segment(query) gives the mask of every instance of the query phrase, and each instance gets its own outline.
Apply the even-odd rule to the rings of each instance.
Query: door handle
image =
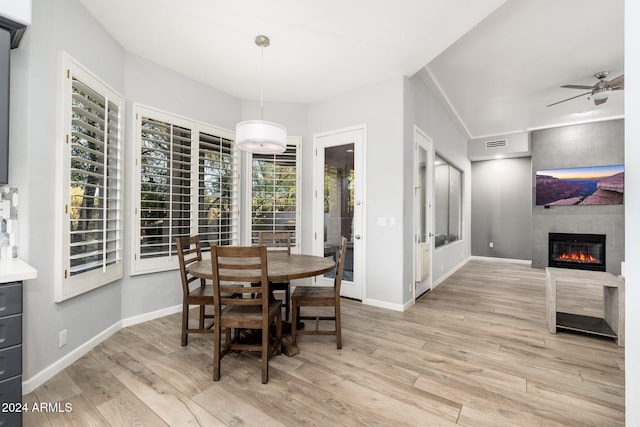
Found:
[[[362,239],[361,238],[361,235],[357,235],[354,237],[358,240]]]

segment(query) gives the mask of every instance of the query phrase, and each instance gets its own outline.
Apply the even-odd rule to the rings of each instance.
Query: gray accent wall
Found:
[[[527,260],[531,260],[531,225],[532,221],[531,200],[531,157],[515,158],[472,162],[472,194],[471,245],[472,255],[479,256]]]
[[[623,164],[624,160],[624,119],[590,123],[533,131],[532,136],[532,182],[533,196],[531,200],[532,209],[532,267],[543,268],[547,266],[548,250],[548,232],[569,233],[593,233],[606,235],[606,270],[613,274],[621,274],[621,262],[625,260],[625,224],[624,205],[602,205],[552,206],[548,209],[535,205],[535,174],[537,170]]]

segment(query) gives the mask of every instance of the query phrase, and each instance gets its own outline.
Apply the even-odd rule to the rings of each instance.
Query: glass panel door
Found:
[[[343,280],[352,281],[354,269],[353,260],[353,222],[355,202],[354,197],[354,180],[355,176],[354,165],[354,143],[340,146],[325,148],[324,177],[324,256],[332,256],[337,260],[337,253],[341,236],[346,237],[348,242],[343,276]]]
[[[416,127],[415,132],[416,151],[415,156],[415,194],[414,199],[415,213],[415,244],[414,248],[415,258],[414,262],[415,268],[415,287],[414,298],[431,289],[432,280],[431,267],[432,251],[431,247],[432,225],[431,180],[432,160],[432,141]]]
[[[314,141],[316,158],[314,165],[314,180],[315,192],[314,203],[315,253],[337,259],[340,239],[342,235],[348,240],[341,289],[341,296],[362,300],[363,296],[363,272],[362,247],[363,243],[362,228],[363,207],[362,198],[363,164],[362,147],[364,139],[364,128],[359,128],[354,130],[338,131],[315,136]],[[333,284],[334,272],[316,278],[316,284],[329,286]]]

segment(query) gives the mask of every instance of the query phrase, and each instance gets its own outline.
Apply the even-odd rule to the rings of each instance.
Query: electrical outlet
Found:
[[[495,247],[494,246],[493,242],[489,242],[489,247],[491,248]]]
[[[66,345],[67,343],[67,330],[65,329],[66,330],[62,330],[59,335],[59,347],[62,347]]]

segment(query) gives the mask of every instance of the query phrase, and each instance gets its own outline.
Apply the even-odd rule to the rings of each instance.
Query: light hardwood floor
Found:
[[[624,425],[624,351],[612,340],[567,333],[549,334],[545,323],[544,272],[521,264],[473,260],[405,312],[390,311],[343,299],[343,350],[336,350],[334,337],[304,336],[298,340],[300,353],[293,357],[277,356],[271,360],[269,383],[261,385],[259,357],[247,353],[227,355],[222,361],[221,381],[212,382],[212,335],[190,335],[188,347],[180,347],[180,314],[173,315],[122,329],[54,378],[24,397],[26,403],[51,402],[71,403],[71,413],[25,413],[24,426],[162,426],[273,425],[362,426],[437,425],[496,426],[607,426]],[[601,311],[601,288],[559,288],[558,306],[561,310],[598,315]]]

